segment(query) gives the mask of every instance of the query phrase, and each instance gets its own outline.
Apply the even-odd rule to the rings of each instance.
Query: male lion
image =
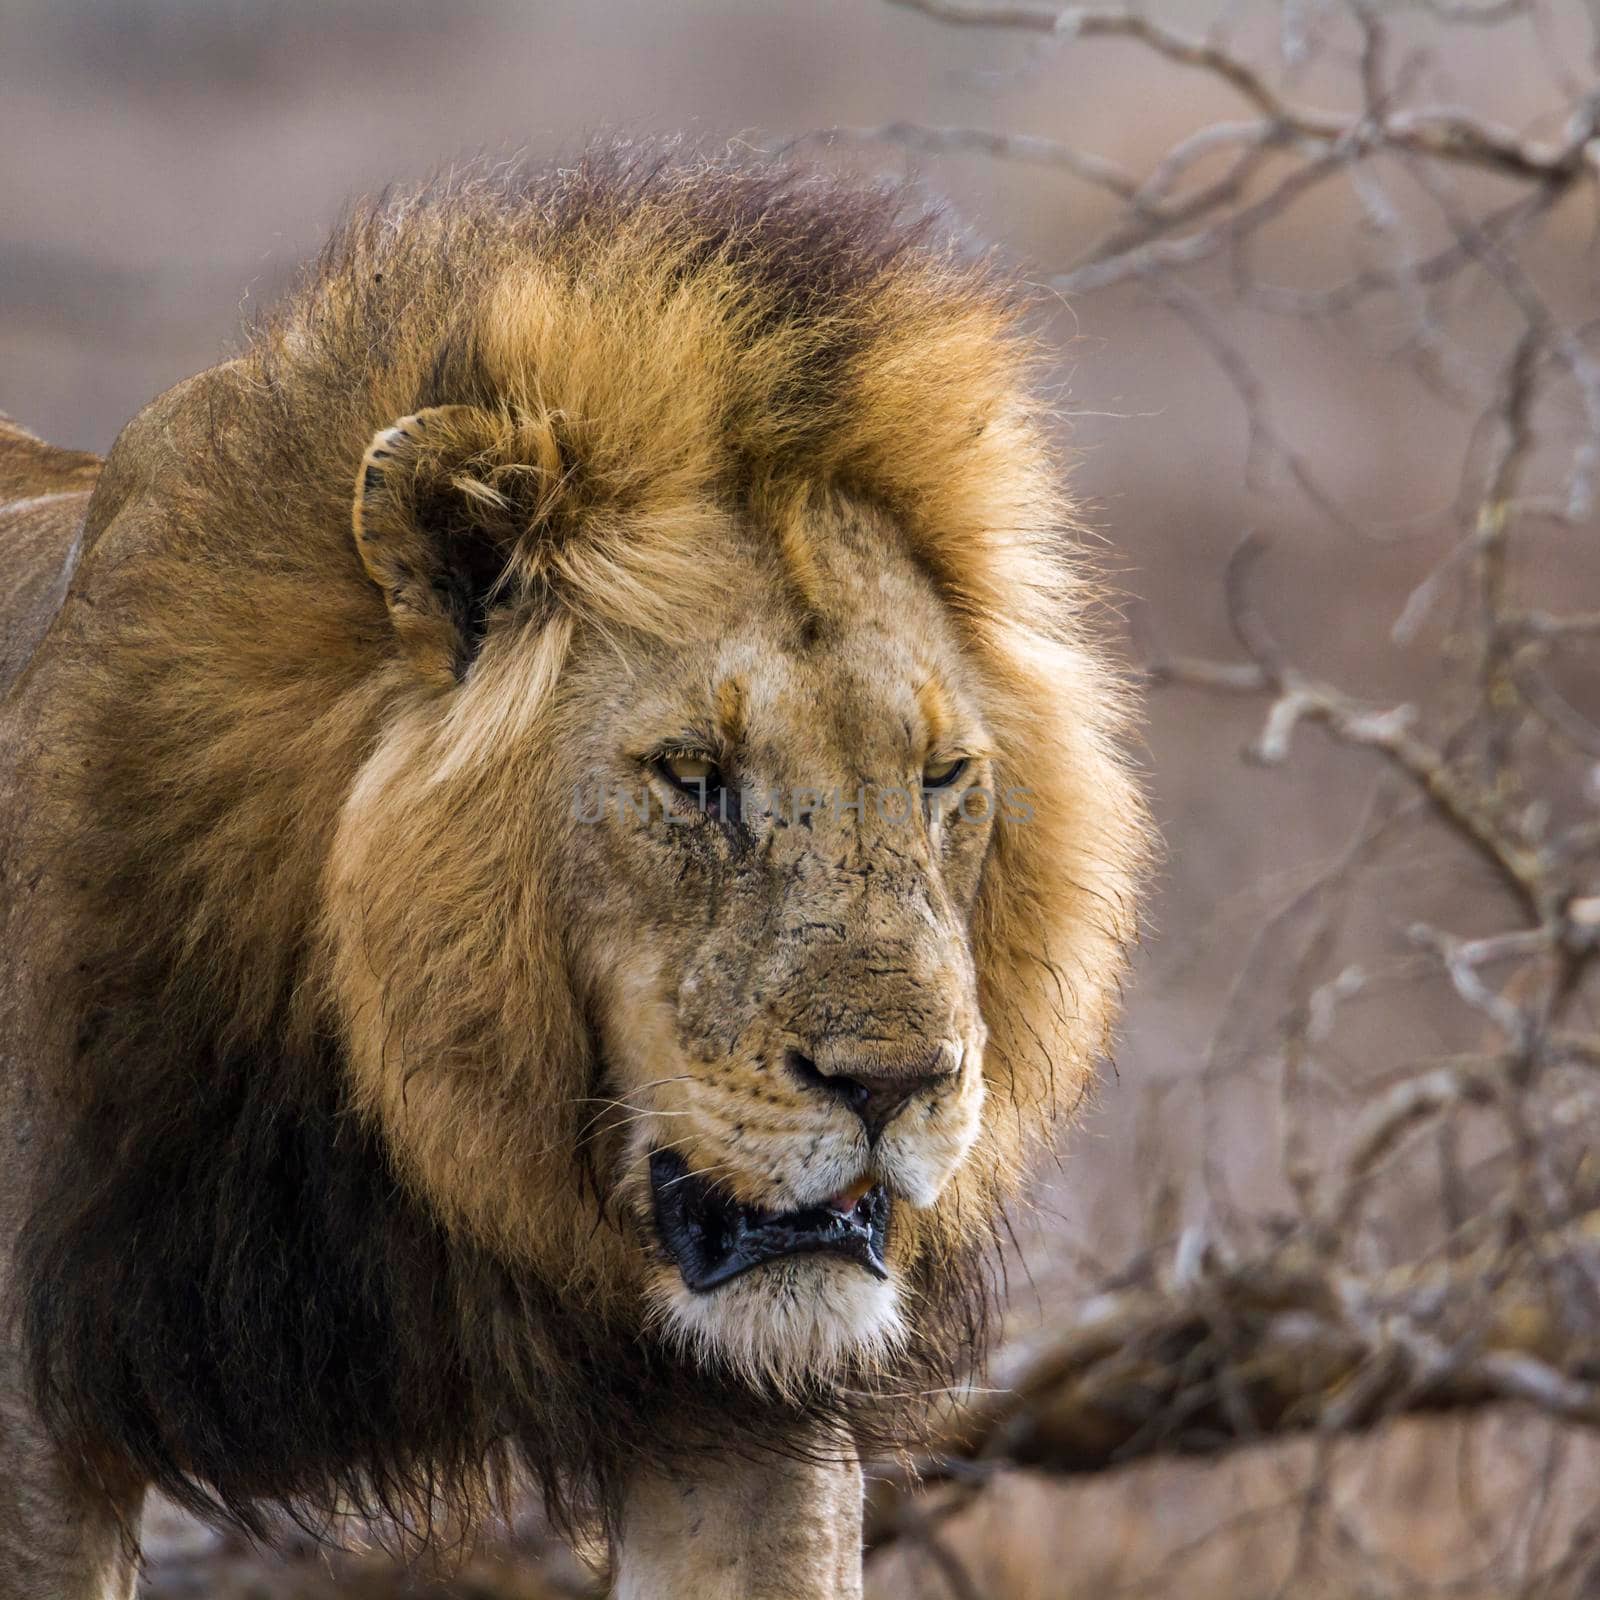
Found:
[[[0,1348],[0,1597],[126,1596],[145,1489],[249,1529],[361,1507],[455,1535],[508,1480],[531,1473],[559,1518],[600,1518],[624,1597],[834,1597],[860,1593],[860,1450],[907,1437],[915,1398],[961,1374],[980,1346],[999,1208],[1055,1112],[1076,1106],[1109,1029],[1147,824],[1115,742],[1125,698],[1084,615],[1094,595],[1073,542],[1013,289],[961,257],[895,194],[779,167],[599,154],[568,171],[464,179],[362,208],[242,354],[154,400],[100,463],[0,428],[5,998],[0,1208],[15,1333]]]

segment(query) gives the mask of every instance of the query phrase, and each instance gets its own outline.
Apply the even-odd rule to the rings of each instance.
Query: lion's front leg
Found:
[[[45,1438],[27,1402],[5,1372],[0,1359],[0,1600],[131,1600],[138,1572],[126,1536],[137,1531],[140,1494],[129,1493],[120,1507],[82,1487]]]
[[[749,1456],[713,1457],[668,1476],[641,1475],[626,1497],[615,1600],[858,1600],[861,1595],[862,1475],[855,1458],[817,1463],[753,1451]]]

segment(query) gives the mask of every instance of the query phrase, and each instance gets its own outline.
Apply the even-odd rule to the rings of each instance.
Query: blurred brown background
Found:
[[[968,124],[1058,137],[1142,173],[1184,131],[1238,109],[1206,75],[1153,65],[1132,43],[953,28],[866,0],[0,0],[0,408],[55,442],[104,450],[131,413],[162,387],[226,355],[251,309],[269,300],[353,196],[475,154],[570,153],[597,131],[739,139],[766,149],[825,130],[895,123]],[[1428,697],[1440,656],[1436,635],[1397,645],[1390,634],[1405,598],[1459,534],[1455,500],[1472,417],[1394,358],[1407,329],[1390,307],[1360,329],[1245,318],[1229,326],[1272,394],[1273,420],[1364,537],[1317,513],[1268,453],[1253,484],[1246,411],[1202,340],[1136,286],[1124,285],[1040,313],[1059,355],[1064,439],[1126,609],[1129,655],[1230,654],[1218,576],[1241,533],[1270,534],[1263,603],[1298,660],[1376,701]],[[1238,1207],[1269,1210],[1278,1197],[1276,1091],[1251,1069],[1250,1012],[1229,1005],[1253,932],[1355,829],[1374,771],[1302,731],[1294,762],[1263,773],[1236,761],[1260,723],[1260,706],[1169,691],[1152,697],[1144,759],[1169,850],[1115,1068],[1023,1223],[1025,1266],[1012,1272],[1014,1341],[1025,1349],[1064,1307],[1158,1235],[1210,1220],[1217,1188],[1198,1181],[1206,1164]],[[1485,1558],[1448,1466],[1462,1461],[1461,1423],[1406,1424],[1332,1481],[1367,1513],[1348,1578],[1295,1576],[1294,1527],[1311,1446],[1285,1446],[1219,1462],[1143,1466],[1068,1488],[1020,1476],[987,1499],[958,1533],[981,1593],[1000,1597],[1408,1593],[1426,1577],[1468,1593]],[[916,157],[924,184],[1040,281],[1077,258],[1116,216],[1116,200],[1059,168],[998,164],[977,155]],[[1497,118],[1528,130],[1559,100],[1558,68],[1586,48],[1584,5],[1540,7],[1540,24],[1453,33],[1431,67],[1441,96],[1488,99]],[[1284,279],[1327,281],[1360,259],[1360,212],[1343,190],[1314,196],[1274,231],[1269,265]],[[1448,1024],[1399,968],[1340,1043],[1349,1070],[1442,1044]],[[207,1538],[165,1523],[151,1544],[153,1594],[238,1593]],[[1424,841],[1392,863],[1397,882],[1471,903],[1478,867]],[[1595,582],[1593,548],[1569,528],[1550,535],[1527,579],[1556,593]],[[1210,0],[1149,8],[1194,34],[1220,20],[1270,51],[1277,20]],[[1585,304],[1589,217],[1559,215],[1545,245],[1564,293]],[[874,1564],[880,1595],[944,1593],[914,1549],[892,1550]],[[1488,1444],[1498,1460],[1544,1462],[1549,1440],[1512,1427]],[[1505,310],[1481,288],[1459,308],[1487,339]],[[880,142],[830,156],[900,172],[906,156]],[[1351,40],[1335,38],[1328,74],[1299,86],[1314,101],[1351,60]],[[1266,995],[1281,952],[1267,947],[1241,980]],[[507,1567],[462,1593],[530,1593]],[[1221,1059],[1238,1063],[1202,1096],[1198,1073]],[[1342,25],[1310,0],[1292,9]],[[1393,6],[1403,26],[1430,8]]]

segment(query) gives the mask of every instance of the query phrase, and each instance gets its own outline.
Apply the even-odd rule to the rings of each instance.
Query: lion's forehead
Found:
[[[655,722],[667,734],[679,720],[703,715],[769,777],[799,784],[861,779],[896,781],[922,760],[931,741],[927,713],[929,685],[975,743],[982,741],[982,696],[946,608],[889,529],[869,539],[854,528],[848,538],[826,524],[808,529],[810,548],[829,575],[825,588],[812,584],[809,617],[796,621],[801,608],[779,569],[752,567],[746,602],[716,634],[670,646],[648,685],[633,683],[613,698],[619,713],[643,726]]]

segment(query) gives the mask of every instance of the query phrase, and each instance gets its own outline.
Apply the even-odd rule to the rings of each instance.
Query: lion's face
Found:
[[[334,857],[333,931],[354,1074],[400,1154],[435,1198],[468,1195],[469,1227],[549,1240],[550,1216],[517,1217],[517,1184],[484,1185],[481,1169],[528,1174],[528,1210],[549,1210],[537,1169],[580,1144],[600,1170],[643,1313],[701,1355],[715,1355],[757,1380],[786,1384],[879,1352],[902,1333],[900,1277],[981,1129],[986,1041],[969,928],[1000,804],[978,687],[946,608],[885,515],[822,499],[785,542],[728,526],[706,556],[727,578],[711,613],[685,617],[681,640],[512,613],[495,622],[465,679],[399,718],[355,787]],[[588,1081],[552,1081],[549,1060],[582,1050]],[[555,982],[573,995],[566,1036],[550,1015]]]
[[[579,930],[578,969],[597,1024],[622,1181],[651,1267],[648,1296],[673,1329],[759,1372],[805,1370],[895,1335],[898,1262],[910,1229],[905,1212],[933,1207],[974,1144],[983,1105],[984,1032],[968,928],[997,802],[977,694],[940,602],[883,525],[838,510],[801,580],[815,593],[798,597],[793,571],[748,569],[744,601],[711,638],[658,649],[627,672],[599,639],[573,662],[570,696],[581,745],[570,823],[572,926]]]

